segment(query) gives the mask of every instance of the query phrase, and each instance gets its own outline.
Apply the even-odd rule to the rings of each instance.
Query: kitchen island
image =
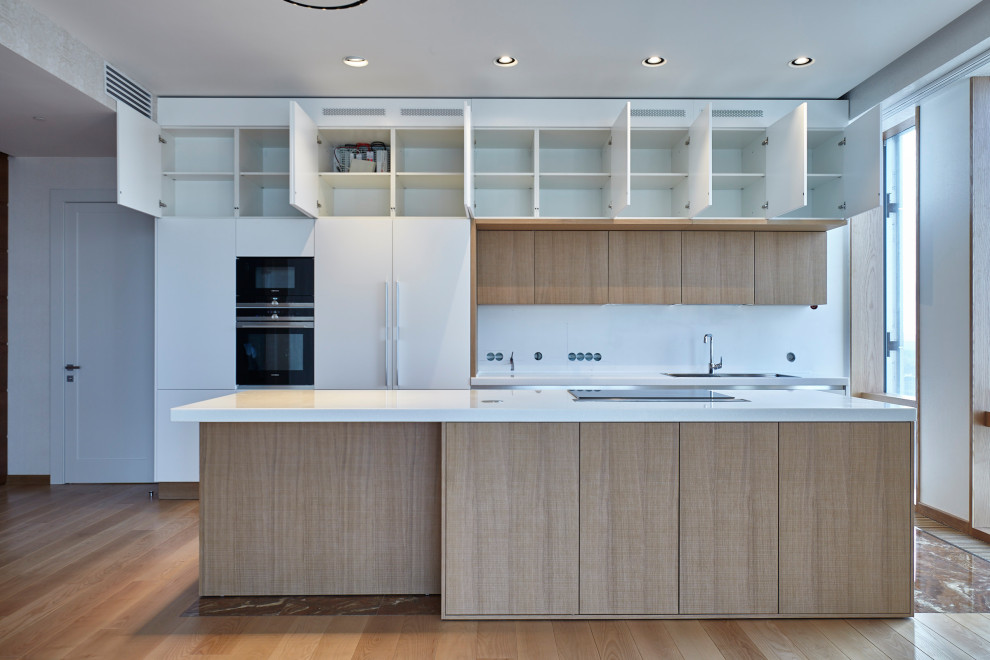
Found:
[[[577,400],[565,390],[362,391],[249,391],[172,409],[172,420],[201,422],[201,539],[200,590],[202,595],[442,593],[444,618],[504,618],[906,616],[913,612],[912,457],[914,410],[820,391],[732,390],[732,400],[649,402]]]

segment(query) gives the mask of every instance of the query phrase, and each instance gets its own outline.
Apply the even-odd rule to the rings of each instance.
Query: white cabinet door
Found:
[[[689,130],[688,163],[689,217],[694,217],[709,208],[712,202],[712,107],[708,102],[700,114],[692,124]]]
[[[474,171],[473,161],[474,145],[471,106],[470,102],[464,101],[464,203],[467,217],[473,219],[475,214],[474,205],[474,181],[473,177]]]
[[[387,352],[391,349],[387,330],[391,316],[387,308],[391,304],[392,274],[392,220],[388,218],[367,218],[351,219],[321,218],[316,221],[315,271],[314,368],[316,389],[386,389],[391,381],[387,375],[391,367]]]
[[[316,218],[319,214],[318,202],[319,198],[319,157],[318,130],[316,124],[296,102],[290,102],[289,123],[289,141],[290,153],[289,157],[290,175],[289,189],[291,206],[310,217]]]
[[[845,143],[843,154],[843,177],[846,209],[842,212],[843,217],[852,217],[881,205],[882,175],[882,119],[881,108],[879,104],[845,127]]]
[[[802,103],[796,109],[773,124],[767,130],[766,175],[766,218],[777,217],[806,205],[807,191],[807,103]]]
[[[236,222],[236,256],[287,257],[314,257],[314,218],[239,218]]]
[[[609,205],[609,213],[612,218],[617,217],[631,202],[631,124],[630,113],[631,104],[627,101],[611,129],[610,150],[611,180],[611,193]]]
[[[158,390],[156,394],[155,415],[155,482],[195,482],[199,480],[199,424],[195,422],[172,422],[170,418],[170,408],[193,403],[234,393],[234,390]]]
[[[161,216],[162,184],[162,144],[160,140],[161,133],[159,125],[122,103],[118,103],[116,120],[117,138],[117,182],[118,188],[117,203],[121,205],[155,217]]]
[[[156,319],[157,335],[156,364],[158,389],[234,389],[236,380],[235,361],[235,309],[236,295],[235,272],[235,227],[233,218],[161,218],[156,221]]]
[[[396,387],[404,389],[469,389],[470,366],[470,221],[465,219],[411,219],[395,221],[393,230],[396,337]]]

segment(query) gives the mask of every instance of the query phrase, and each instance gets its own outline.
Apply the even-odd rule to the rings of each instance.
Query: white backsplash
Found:
[[[848,377],[848,234],[845,227],[828,232],[828,304],[815,309],[805,306],[682,305],[495,305],[478,307],[478,376],[509,374],[509,356],[514,353],[515,373],[584,374],[682,372],[707,372],[709,350],[702,337],[707,332],[714,336],[715,362],[723,357],[723,373],[769,372],[822,377]],[[568,361],[568,353],[601,353],[601,362]],[[504,353],[502,362],[486,360],[488,353]],[[785,359],[789,351],[795,355],[794,363]],[[542,352],[542,361],[534,360],[535,352]]]

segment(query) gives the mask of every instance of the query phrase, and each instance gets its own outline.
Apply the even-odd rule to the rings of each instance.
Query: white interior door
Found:
[[[796,109],[776,122],[767,129],[766,184],[767,218],[777,217],[807,205],[807,103],[801,103]]]
[[[372,217],[355,219],[321,218],[316,221],[315,267],[314,370],[315,387],[319,389],[387,389],[391,381],[390,339],[388,329],[391,321],[392,291],[392,219]]]
[[[403,389],[469,389],[470,329],[470,221],[454,219],[404,219],[393,222],[393,267],[395,286],[395,330],[396,334],[395,387]]]
[[[290,180],[289,189],[291,206],[310,217],[314,218],[319,215],[319,150],[317,125],[297,103],[290,102],[289,120],[290,170]]]
[[[116,120],[117,138],[117,160],[118,204],[152,216],[161,216],[162,184],[162,144],[160,140],[161,132],[158,124],[122,103],[118,103]]]
[[[464,201],[467,217],[474,219],[475,211],[474,207],[473,156],[473,149],[474,145],[473,136],[473,129],[470,102],[465,101],[464,108]]]
[[[630,117],[631,109],[631,103],[627,101],[611,129],[610,152],[611,178],[611,190],[609,208],[610,217],[615,218],[631,203],[631,121]]]
[[[154,478],[154,219],[116,204],[105,203],[66,204],[63,232],[63,351],[52,368],[64,371],[64,476],[67,483],[147,483]]]
[[[845,144],[843,154],[843,177],[846,208],[842,215],[848,218],[870,210],[881,205],[882,175],[882,119],[881,106],[877,105],[847,126],[845,132]]]
[[[709,208],[712,203],[712,107],[709,102],[689,128],[688,163],[689,217],[694,217]]]

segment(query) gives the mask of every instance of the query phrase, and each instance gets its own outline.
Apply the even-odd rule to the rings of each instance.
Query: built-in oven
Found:
[[[254,303],[284,304],[289,303],[313,305],[313,296],[314,282],[313,257],[238,257],[236,263],[237,304]]]
[[[237,344],[236,371],[238,387],[280,386],[312,387],[314,383],[314,340],[313,307],[297,305],[274,307],[262,304],[253,305],[240,303],[237,307],[236,338]]]

